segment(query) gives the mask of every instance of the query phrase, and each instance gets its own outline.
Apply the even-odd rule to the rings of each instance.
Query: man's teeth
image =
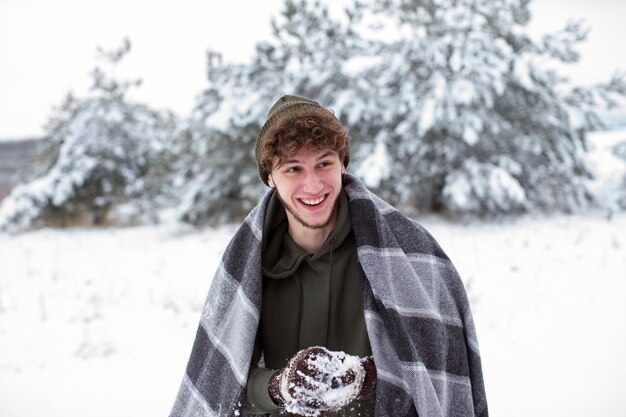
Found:
[[[326,196],[323,196],[316,199],[301,199],[302,202],[307,205],[315,205],[319,204],[324,200]]]

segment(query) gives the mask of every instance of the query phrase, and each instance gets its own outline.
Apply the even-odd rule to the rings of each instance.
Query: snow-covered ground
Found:
[[[0,234],[0,417],[147,417],[167,415],[182,377],[195,332],[202,303],[221,254],[236,226],[198,231],[182,225],[168,225],[120,229],[42,230],[13,236]],[[568,216],[530,217],[499,223],[450,223],[433,216],[418,219],[437,238],[462,274],[471,297],[482,352],[487,392],[492,417],[626,416],[626,405],[622,399],[626,375],[626,213],[595,212]],[[603,179],[625,167],[609,166],[604,157],[592,162]],[[605,152],[605,146],[620,136],[612,133],[597,141],[596,152]],[[614,190],[605,182],[596,184],[610,195]]]
[[[123,229],[70,231],[45,230],[0,239],[0,417],[69,416],[147,417],[167,414],[177,390],[191,346],[204,297],[220,255],[233,232],[234,226],[197,232],[177,225]],[[465,279],[473,305],[483,355],[485,376],[492,414],[499,417],[546,416],[625,416],[626,408],[622,397],[626,375],[626,302],[626,214],[615,215],[610,222],[600,215],[572,216],[520,220],[509,224],[450,224],[434,218],[421,219],[453,259]]]

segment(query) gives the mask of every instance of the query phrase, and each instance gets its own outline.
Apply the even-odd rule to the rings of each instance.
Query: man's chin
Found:
[[[327,214],[325,218],[319,219],[315,219],[308,213],[304,211],[300,211],[296,210],[293,207],[285,205],[286,208],[291,214],[294,219],[303,226],[309,229],[315,230],[322,229],[326,227],[332,222],[334,210]]]
[[[326,228],[332,221],[332,212],[325,221],[316,223],[312,223],[304,221],[301,219],[296,217],[296,221],[297,220],[306,228],[314,230]]]

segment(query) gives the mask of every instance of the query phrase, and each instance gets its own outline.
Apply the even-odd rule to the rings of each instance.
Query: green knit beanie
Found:
[[[268,173],[263,170],[260,164],[260,152],[263,138],[267,130],[273,125],[280,114],[287,112],[309,108],[321,108],[322,106],[318,103],[309,99],[292,95],[285,95],[278,100],[270,109],[265,123],[258,134],[256,142],[255,155],[257,165],[261,179],[268,186]],[[344,159],[344,165],[347,166],[349,159],[348,153]]]

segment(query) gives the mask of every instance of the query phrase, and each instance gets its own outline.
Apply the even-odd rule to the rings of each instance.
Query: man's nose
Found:
[[[316,194],[323,190],[323,183],[318,173],[314,171],[307,174],[304,181],[303,188],[304,192],[311,194]]]

